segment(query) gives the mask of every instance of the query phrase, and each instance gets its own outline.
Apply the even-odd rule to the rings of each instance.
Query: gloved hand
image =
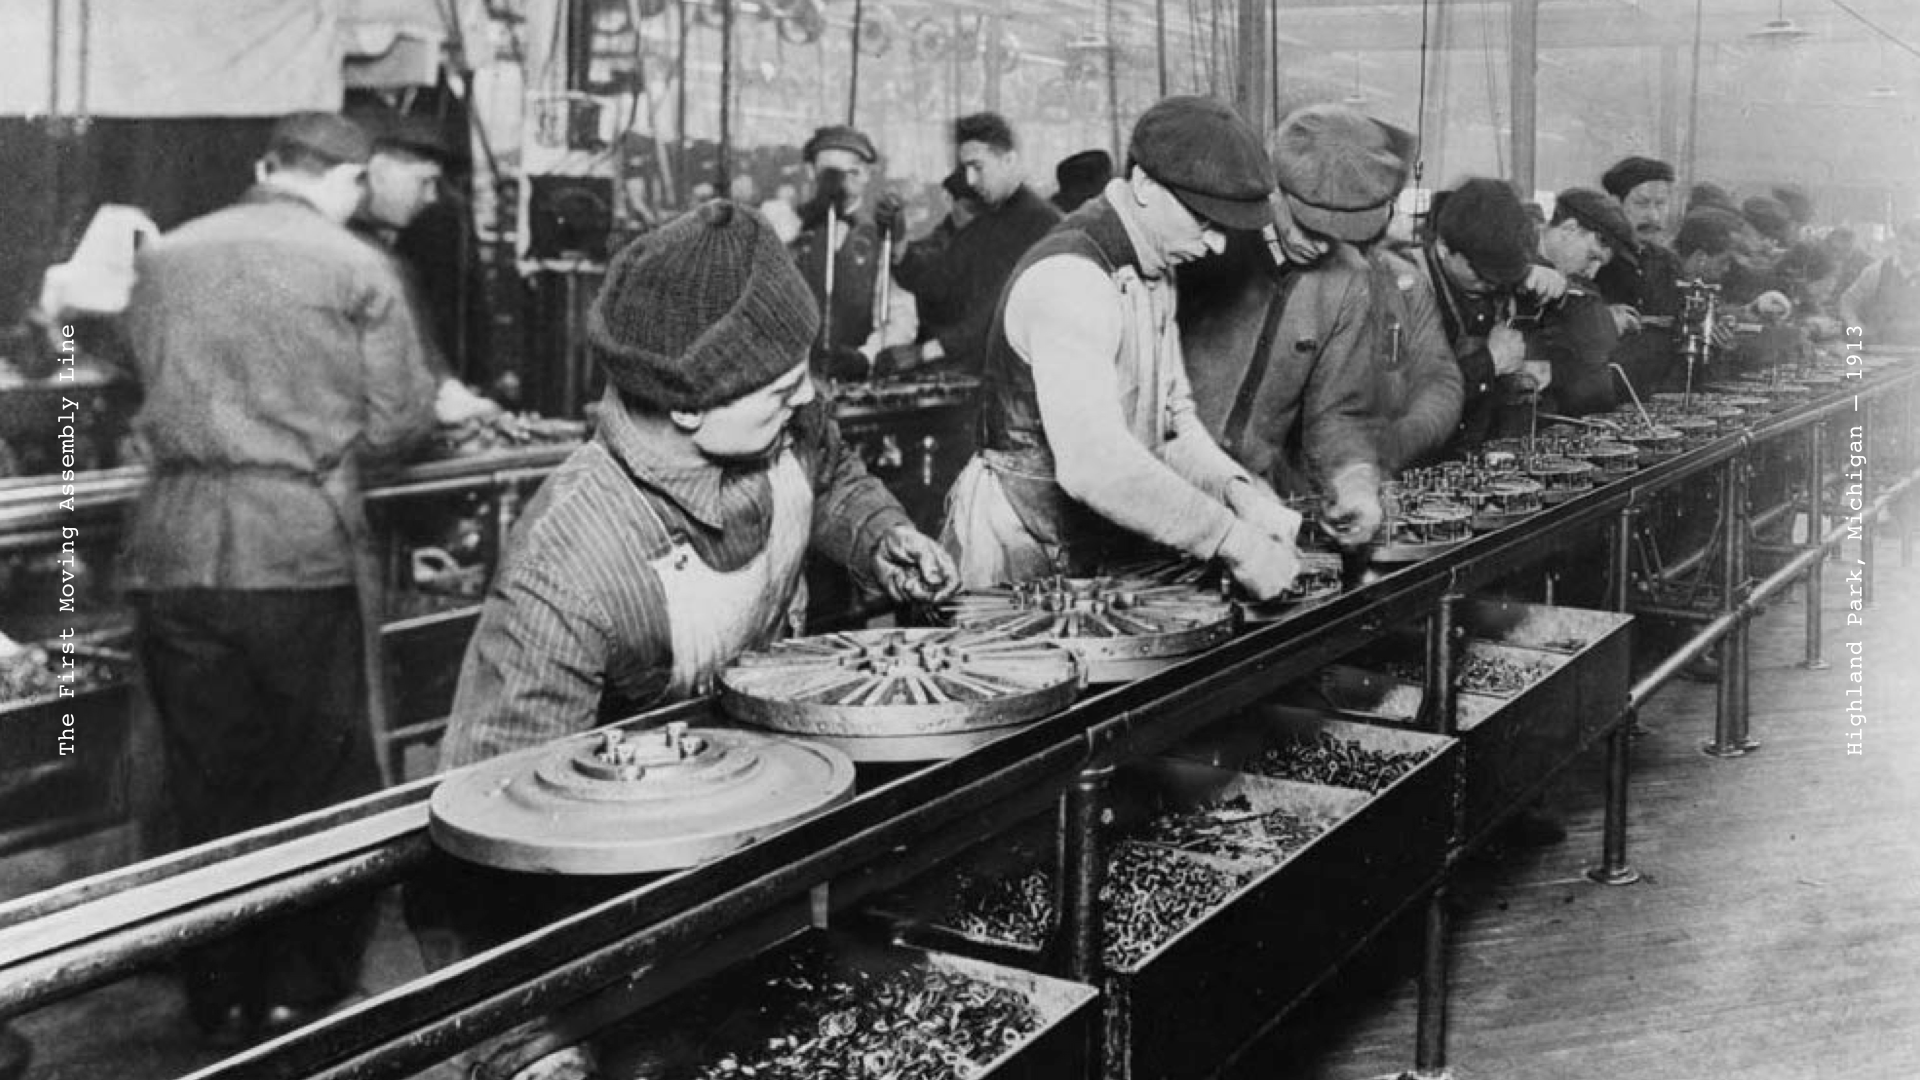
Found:
[[[869,378],[872,367],[864,354],[855,346],[836,346],[824,349],[816,347],[814,365],[817,374],[840,381],[862,381]]]
[[[892,236],[897,240],[905,236],[905,225],[906,205],[904,199],[895,192],[889,191],[881,194],[875,202],[874,215],[875,222],[882,236]]]
[[[1276,540],[1264,534],[1257,528],[1238,520],[1230,527],[1217,552],[1236,582],[1257,602],[1271,600],[1293,583],[1300,570],[1299,555],[1292,544]]]
[[[1487,338],[1487,347],[1497,375],[1510,375],[1521,371],[1525,358],[1525,342],[1521,332],[1508,326],[1502,325],[1493,327]]]
[[[1347,467],[1334,476],[1328,485],[1331,497],[1324,513],[1325,521],[1336,543],[1343,547],[1355,547],[1370,541],[1380,526],[1384,516],[1379,497],[1379,472],[1372,464],[1356,464]]]
[[[951,557],[938,542],[909,526],[898,526],[888,532],[875,550],[873,570],[875,578],[894,602],[933,602],[949,596],[959,587],[959,576]]]
[[[440,383],[436,392],[434,407],[437,422],[445,426],[457,426],[472,421],[487,419],[503,412],[502,407],[493,401],[476,393],[457,379],[447,378]]]
[[[1280,501],[1265,484],[1259,481],[1245,482],[1236,481],[1227,486],[1224,500],[1240,522],[1255,529],[1264,536],[1291,545],[1296,542],[1302,518],[1300,514]]]
[[[916,342],[885,347],[877,356],[873,368],[874,377],[879,378],[895,376],[922,366],[923,358],[920,346]]]
[[[1552,383],[1553,373],[1550,361],[1539,361],[1529,360],[1522,363],[1521,376],[1531,381],[1531,390],[1536,393],[1547,389]]]
[[[1641,323],[1639,311],[1631,305],[1625,304],[1617,304],[1610,306],[1617,332],[1622,336],[1637,332],[1641,329]]]
[[[1520,288],[1544,301],[1556,300],[1565,293],[1568,285],[1567,278],[1554,268],[1534,264]]]

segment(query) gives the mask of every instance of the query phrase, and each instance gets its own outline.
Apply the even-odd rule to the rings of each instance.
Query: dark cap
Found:
[[[1284,119],[1268,143],[1278,186],[1296,223],[1327,236],[1356,243],[1372,239],[1388,225],[1394,199],[1404,185],[1416,142],[1411,134],[1335,104],[1314,104],[1296,110]]]
[[[1801,225],[1809,224],[1813,218],[1814,211],[1813,200],[1805,189],[1795,184],[1781,184],[1772,188],[1772,196],[1783,205],[1794,222]]]
[[[1719,185],[1708,181],[1693,183],[1688,193],[1684,211],[1690,212],[1698,207],[1715,207],[1738,213],[1739,208],[1728,191]]]
[[[1753,196],[1744,201],[1740,209],[1743,217],[1757,231],[1768,238],[1784,244],[1790,239],[1793,224],[1793,220],[1787,207],[1775,199],[1764,196]]]
[[[1224,227],[1250,231],[1260,230],[1272,221],[1267,199],[1273,188],[1269,161],[1257,131],[1222,101],[1203,96],[1172,96],[1153,104],[1136,122],[1128,149],[1129,160],[1174,195],[1191,211]]]
[[[1512,186],[1501,180],[1479,178],[1467,180],[1452,191],[1439,212],[1435,225],[1438,236],[1452,251],[1464,257],[1479,276],[1496,286],[1509,287],[1524,281],[1531,269],[1537,247],[1534,225]]]
[[[803,148],[803,159],[811,164],[821,151],[836,149],[853,153],[869,164],[877,161],[877,151],[869,137],[853,127],[841,124],[818,127]]]
[[[1091,149],[1075,153],[1061,160],[1055,170],[1056,181],[1062,189],[1072,187],[1100,189],[1113,177],[1113,160],[1106,150]]]
[[[1658,181],[1672,182],[1676,176],[1673,167],[1666,162],[1641,156],[1631,156],[1621,160],[1603,174],[1601,182],[1606,192],[1618,199],[1624,200],[1633,189],[1643,183]]]
[[[1611,250],[1615,258],[1631,262],[1636,260],[1637,242],[1633,230],[1617,203],[1600,192],[1592,189],[1575,187],[1559,192],[1555,198],[1555,218],[1571,218],[1603,240]]]
[[[447,165],[454,155],[440,122],[432,117],[417,115],[387,116],[374,130],[373,149],[375,153],[395,153],[417,157]]]
[[[1707,206],[1688,211],[1674,240],[1675,252],[1684,258],[1695,252],[1701,252],[1709,256],[1718,256],[1733,250],[1741,234],[1748,227],[1740,215],[1715,207]]]
[[[268,140],[267,151],[270,155],[294,152],[310,154],[335,164],[364,164],[371,154],[371,141],[365,130],[351,120],[338,114],[314,111],[289,114],[277,122]]]

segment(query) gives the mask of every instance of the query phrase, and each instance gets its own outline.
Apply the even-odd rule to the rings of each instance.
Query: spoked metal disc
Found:
[[[962,594],[942,604],[943,615],[955,627],[995,633],[1019,640],[1055,640],[1078,653],[1087,665],[1087,681],[1098,684],[1130,681],[1166,667],[1176,660],[1231,638],[1236,628],[1236,610],[1213,585],[1150,572],[1079,578],[1053,576]]]
[[[430,834],[440,847],[461,858],[502,869],[584,875],[651,873],[680,869],[739,848],[756,838],[850,798],[856,777],[852,763],[834,748],[755,732],[724,729],[690,729],[678,722],[661,729],[630,733],[617,729],[561,741],[539,752],[508,755],[453,774],[435,790],[430,806]]]
[[[744,655],[721,676],[722,710],[741,722],[829,742],[857,761],[921,761],[949,757],[1000,736],[1009,727],[1054,714],[1071,704],[1084,685],[1084,664],[1073,653],[1047,641],[1024,640],[1009,634],[951,628],[853,631],[781,641],[768,650]]]
[[[1160,582],[1185,584],[1226,596],[1237,609],[1242,620],[1249,623],[1268,623],[1287,617],[1302,605],[1337,595],[1344,590],[1344,561],[1338,553],[1318,550],[1299,551],[1300,570],[1293,583],[1279,595],[1267,601],[1255,601],[1245,596],[1232,582],[1221,565],[1188,559],[1173,559],[1127,566],[1115,572],[1134,575]]]

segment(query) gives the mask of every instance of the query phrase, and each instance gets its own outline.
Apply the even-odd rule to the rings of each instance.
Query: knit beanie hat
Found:
[[[713,200],[632,242],[612,260],[603,286],[588,315],[587,331],[590,348],[614,385],[632,397],[663,410],[701,411],[724,404],[769,384],[804,361],[821,321],[808,287],[771,225],[757,212],[724,200]]]

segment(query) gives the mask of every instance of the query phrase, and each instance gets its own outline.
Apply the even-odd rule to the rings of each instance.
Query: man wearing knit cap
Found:
[[[1384,229],[1407,170],[1411,136],[1342,107],[1316,104],[1295,111],[1277,127],[1268,143],[1277,186],[1263,235],[1235,234],[1223,258],[1206,263],[1180,281],[1183,340],[1198,413],[1223,449],[1283,493],[1324,497],[1326,523],[1344,545],[1368,540],[1380,522],[1368,266],[1353,244],[1371,239]]]
[[[812,198],[801,208],[802,231],[792,244],[793,255],[822,315],[823,329],[812,349],[816,374],[850,380],[867,379],[883,349],[913,343],[917,332],[916,302],[910,292],[894,281],[882,324],[883,236],[874,201],[867,197],[878,152],[866,134],[844,124],[818,128],[802,150],[813,188]],[[898,196],[882,195],[880,212],[892,222],[898,221]]]
[[[370,140],[355,124],[332,113],[301,113],[280,120],[256,169],[257,184],[234,205],[183,225],[142,250],[125,323],[146,397],[132,425],[149,450],[150,478],[128,518],[120,573],[139,613],[141,653],[165,748],[168,790],[182,843],[197,844],[375,791],[381,783],[369,721],[376,713],[379,567],[366,526],[359,479],[365,465],[395,458],[432,428],[433,385],[401,287],[384,258],[345,228],[361,197]],[[226,1047],[305,1022],[354,991],[372,911],[371,896],[346,899],[229,936],[182,958],[189,1012],[212,1044]]]
[[[943,541],[956,556],[963,582],[974,588],[1061,572],[1085,574],[1154,544],[1200,559],[1221,558],[1235,579],[1257,600],[1278,595],[1299,571],[1293,540],[1300,519],[1216,445],[1195,413],[1174,318],[1175,269],[1223,250],[1226,229],[1256,231],[1270,222],[1271,169],[1258,134],[1221,101],[1173,96],[1152,106],[1134,126],[1126,171],[1023,256],[1002,296],[985,363],[978,451],[950,492]]]
[[[1604,266],[1594,278],[1603,296],[1616,311],[1623,338],[1613,357],[1642,396],[1673,381],[1677,356],[1673,326],[1683,303],[1677,284],[1682,275],[1678,259],[1664,243],[1668,232],[1674,170],[1669,163],[1646,157],[1630,156],[1616,163],[1602,177],[1602,188],[1619,203],[1637,242],[1632,259],[1614,259]]]
[[[1524,335],[1512,323],[1518,297],[1535,304],[1557,300],[1566,289],[1566,279],[1557,270],[1534,263],[1537,243],[1533,221],[1512,186],[1504,181],[1475,177],[1452,189],[1437,215],[1432,234],[1418,261],[1434,294],[1444,331],[1463,376],[1462,418],[1452,445],[1465,450],[1477,447],[1490,433],[1499,395],[1523,388],[1520,377],[1531,373],[1536,386],[1543,373],[1527,372]]]
[[[589,729],[601,721],[708,692],[718,673],[744,651],[765,646],[799,613],[802,558],[811,549],[898,601],[938,599],[955,587],[953,565],[934,541],[913,529],[904,511],[843,442],[810,378],[807,356],[821,321],[806,286],[770,224],[751,210],[717,200],[636,240],[614,258],[587,320],[590,348],[609,378],[595,436],[548,479],[520,522],[466,654],[439,762],[445,770]],[[531,927],[501,920],[499,905],[479,914],[461,907],[443,913],[461,953]],[[495,1044],[480,1057],[509,1051]]]

